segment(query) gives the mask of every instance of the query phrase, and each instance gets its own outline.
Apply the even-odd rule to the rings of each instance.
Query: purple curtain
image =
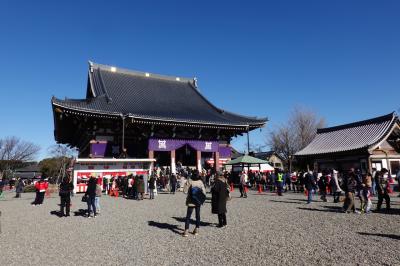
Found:
[[[103,158],[105,155],[106,148],[107,146],[107,142],[101,141],[103,142],[95,142],[90,144],[90,151],[93,157],[96,158]]]
[[[219,147],[218,141],[209,141],[191,140],[169,139],[149,139],[149,143],[148,148],[149,150],[158,151],[169,151],[178,149],[187,144],[191,146],[193,149],[204,152],[214,152],[218,151],[218,147]]]
[[[231,147],[219,147],[219,154],[220,158],[231,158]]]

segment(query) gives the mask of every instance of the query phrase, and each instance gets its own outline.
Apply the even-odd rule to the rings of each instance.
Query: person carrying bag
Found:
[[[185,230],[183,234],[183,238],[188,236],[190,219],[194,209],[195,210],[196,218],[196,227],[193,232],[194,235],[198,235],[199,231],[200,223],[200,211],[201,205],[205,202],[206,196],[206,191],[203,183],[198,173],[193,173],[191,179],[188,179],[184,187],[184,194],[188,194],[186,199],[187,213],[185,223]]]

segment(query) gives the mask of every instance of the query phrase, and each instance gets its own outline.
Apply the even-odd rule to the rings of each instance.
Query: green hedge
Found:
[[[32,192],[36,192],[35,186],[33,185],[26,185],[23,190],[24,193]]]

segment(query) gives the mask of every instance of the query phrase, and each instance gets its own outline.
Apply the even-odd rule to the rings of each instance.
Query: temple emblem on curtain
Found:
[[[203,149],[208,150],[212,150],[212,142],[205,142],[205,148]]]
[[[166,140],[158,140],[158,148],[161,149],[166,149],[167,148],[166,145]]]

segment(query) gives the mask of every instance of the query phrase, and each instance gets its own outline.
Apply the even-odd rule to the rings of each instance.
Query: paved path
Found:
[[[102,214],[93,220],[80,216],[79,210],[87,207],[80,200],[81,196],[73,197],[72,217],[61,218],[51,213],[58,210],[59,198],[46,198],[43,206],[33,207],[29,204],[33,198],[33,194],[23,194],[21,199],[13,199],[11,194],[6,194],[5,199],[0,200],[1,222],[2,232],[0,236],[1,265],[190,265],[400,265],[400,199],[395,197],[394,210],[391,214],[375,213],[367,215],[348,214],[338,213],[338,204],[318,202],[306,206],[304,196],[290,192],[281,197],[270,194],[258,195],[254,192],[250,192],[249,198],[242,200],[236,191],[232,200],[228,205],[228,227],[220,229],[216,227],[217,217],[211,214],[209,201],[203,206],[201,215],[203,222],[198,236],[181,237],[186,209],[185,204],[185,195],[179,193],[175,195],[161,194],[154,200],[137,201],[111,198],[107,196],[101,198]]]

